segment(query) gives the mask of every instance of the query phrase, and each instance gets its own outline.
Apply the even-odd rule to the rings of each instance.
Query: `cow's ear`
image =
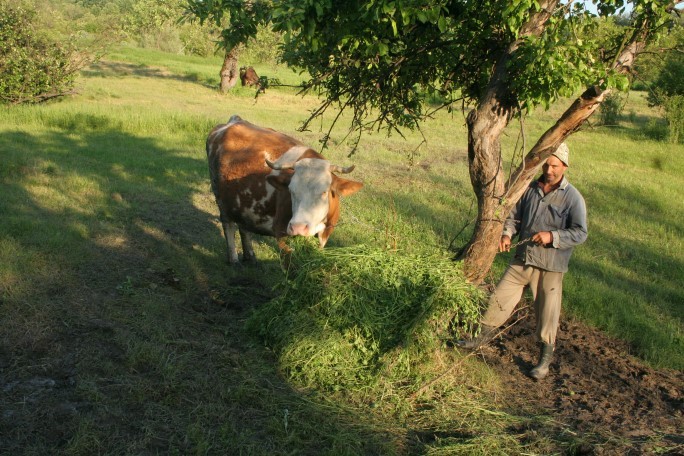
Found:
[[[335,176],[333,178],[333,182],[331,186],[332,190],[342,196],[347,196],[357,192],[363,187],[363,183],[342,178]]]
[[[273,186],[278,189],[287,189],[290,183],[293,173],[294,172],[282,171],[277,175],[268,175],[266,179]]]

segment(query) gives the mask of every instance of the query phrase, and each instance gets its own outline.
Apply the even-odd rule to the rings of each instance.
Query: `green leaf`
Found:
[[[387,55],[389,51],[389,47],[384,43],[382,42],[378,42],[377,45],[378,51],[378,55],[383,56]]]
[[[616,88],[621,91],[626,91],[629,87],[629,80],[626,75],[621,75],[616,77],[615,81],[616,85]]]
[[[437,24],[439,29],[441,33],[445,33],[447,28],[446,19],[444,16],[440,16]]]

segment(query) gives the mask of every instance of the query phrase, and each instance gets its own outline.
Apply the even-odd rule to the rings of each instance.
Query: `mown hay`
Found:
[[[382,375],[394,377],[389,381],[404,382],[415,364],[429,360],[431,355],[457,327],[469,331],[477,321],[481,294],[476,288],[466,283],[460,267],[444,254],[411,255],[364,246],[320,250],[305,242],[298,242],[292,257],[290,272],[282,284],[282,294],[255,311],[248,323],[249,328],[265,340],[279,358],[281,368],[300,386],[329,390],[369,387]]]

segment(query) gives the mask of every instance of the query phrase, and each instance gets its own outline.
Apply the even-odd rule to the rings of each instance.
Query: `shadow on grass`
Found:
[[[214,89],[218,89],[218,82],[217,78],[210,78],[204,77],[196,72],[186,72],[181,75],[166,70],[162,68],[151,67],[146,65],[102,60],[92,64],[86,69],[82,70],[81,74],[86,77],[102,77],[106,78],[119,77],[123,77],[132,75],[140,77],[177,80],[177,81],[197,83],[206,88]]]
[[[657,116],[641,114],[631,114],[629,115],[621,115],[617,124],[613,125],[600,125],[598,123],[586,126],[581,129],[591,131],[604,131],[636,141],[640,141],[644,139],[649,139],[655,141],[667,141],[668,135],[668,128],[667,121]]]
[[[153,139],[122,133],[98,117],[86,131],[11,132],[0,134],[0,187],[0,257],[4,262],[0,270],[0,410],[0,453],[15,454],[172,454],[204,453],[209,454],[391,454],[391,437],[364,424],[364,418],[325,406],[288,386],[278,375],[272,357],[245,332],[244,321],[251,309],[273,297],[272,281],[283,276],[277,260],[263,260],[259,269],[232,270],[225,262],[225,249],[209,189],[206,162],[199,144],[196,158],[164,149]]]

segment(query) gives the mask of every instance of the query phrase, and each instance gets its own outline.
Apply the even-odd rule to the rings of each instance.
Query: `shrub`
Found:
[[[663,96],[684,95],[684,57],[677,53],[673,53],[667,56],[664,66],[654,84],[655,90],[649,93],[648,99],[650,104],[655,105],[662,105],[662,100]]]
[[[684,57],[679,53],[671,53],[667,57],[663,68],[655,82],[655,90],[651,91],[648,98],[650,104],[656,106],[660,106],[663,110],[668,127],[668,137],[671,143],[678,143],[682,137],[684,129]]]
[[[217,37],[217,32],[208,24],[201,25],[194,23],[183,23],[179,28],[180,39],[183,44],[183,53],[187,55],[196,55],[204,57],[214,56],[217,52],[217,47],[216,43]]]
[[[684,56],[679,52],[670,52],[666,57],[657,77],[653,83],[655,89],[649,92],[648,101],[651,106],[660,106],[665,114],[665,119],[667,122],[668,133],[667,135],[671,143],[678,143],[681,139],[684,128]],[[678,32],[673,34],[676,39],[674,47],[680,46],[684,43],[681,26]]]
[[[164,23],[157,27],[146,30],[139,31],[138,43],[140,47],[176,54],[183,54],[185,46],[181,39],[178,28],[169,23]]]
[[[663,97],[662,105],[665,113],[665,117],[668,123],[668,137],[671,143],[678,143],[684,136],[684,95],[677,94],[674,95]]]
[[[615,92],[611,92],[601,104],[599,110],[599,120],[601,125],[617,125],[624,107],[624,98],[622,94]]]
[[[646,137],[653,140],[660,141],[665,140],[668,136],[668,128],[666,124],[660,119],[652,119],[644,126],[642,131],[645,136]]]
[[[256,62],[273,65],[277,64],[280,60],[281,52],[280,46],[281,40],[281,35],[273,31],[266,27],[260,27],[255,38],[249,40],[241,57],[250,62]]]
[[[131,4],[130,8],[123,14],[123,29],[140,47],[178,54],[191,54],[203,56],[213,55],[215,51],[218,37],[218,29],[210,23],[202,25],[196,22],[188,21],[185,12],[185,0],[173,0],[162,2],[155,0],[139,0]]]
[[[35,11],[11,4],[5,0],[0,0],[0,102],[5,104],[34,103],[65,95],[72,92],[77,72],[85,65],[86,61],[69,42],[59,42],[49,39],[34,27]]]

